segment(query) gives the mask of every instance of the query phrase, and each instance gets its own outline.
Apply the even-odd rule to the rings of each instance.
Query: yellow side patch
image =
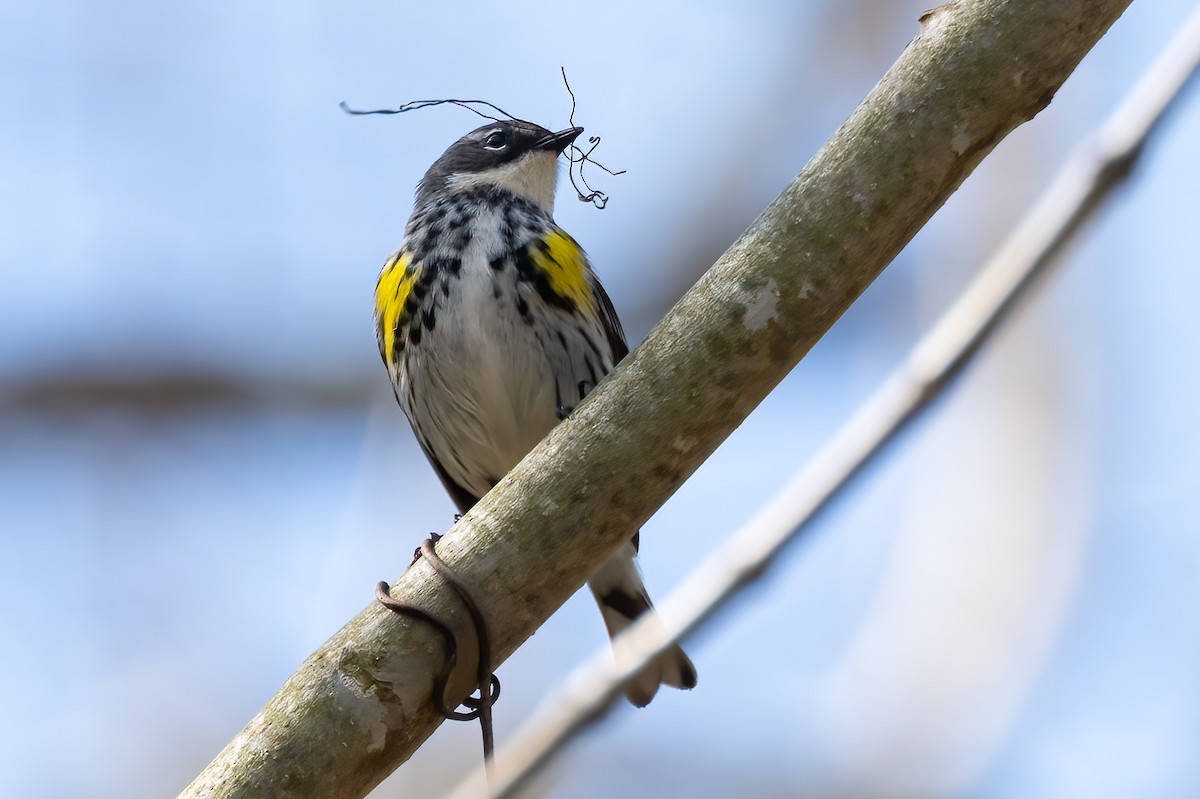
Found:
[[[414,284],[420,273],[421,269],[410,269],[411,258],[408,253],[398,252],[390,258],[381,271],[377,284],[375,300],[375,311],[380,350],[386,363],[391,364],[394,356],[396,328],[405,312],[404,308]]]
[[[551,290],[560,296],[569,300],[578,308],[592,312],[596,310],[596,298],[587,277],[588,271],[586,257],[578,243],[566,232],[556,228],[545,235],[541,240],[541,246],[531,247],[531,255],[535,267],[545,276]]]

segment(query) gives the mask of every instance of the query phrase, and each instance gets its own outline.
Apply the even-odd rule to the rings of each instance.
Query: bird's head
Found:
[[[468,133],[448,148],[430,168],[422,180],[418,192],[418,205],[444,193],[451,193],[481,187],[499,187],[536,204],[548,213],[552,213],[557,179],[557,158],[583,132],[583,128],[573,127],[555,133],[529,122],[513,120],[493,122]]]

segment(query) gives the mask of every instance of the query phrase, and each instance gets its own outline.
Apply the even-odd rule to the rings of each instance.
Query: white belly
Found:
[[[453,284],[450,297],[441,306],[428,345],[413,349],[407,361],[408,402],[400,400],[429,449],[453,480],[480,498],[531,450],[557,424],[559,399],[552,360],[530,325],[525,323],[515,309],[517,283],[505,284],[501,297],[494,297],[495,282],[485,258],[465,259],[461,275]]]

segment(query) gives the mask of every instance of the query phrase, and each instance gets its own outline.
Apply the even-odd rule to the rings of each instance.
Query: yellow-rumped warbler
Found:
[[[583,132],[577,126],[555,133],[528,122],[498,121],[472,131],[450,146],[422,178],[402,246],[384,265],[377,284],[375,314],[379,347],[399,401],[421,446],[460,511],[465,513],[535,446],[628,351],[617,314],[579,246],[552,218],[559,155]],[[611,637],[653,608],[635,563],[637,533],[588,580]],[[696,685],[696,669],[677,646],[663,655],[626,692],[631,703],[643,707],[663,683],[686,689]]]

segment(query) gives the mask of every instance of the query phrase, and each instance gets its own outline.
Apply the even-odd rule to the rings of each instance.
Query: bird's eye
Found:
[[[484,143],[485,148],[495,150],[499,150],[503,149],[507,146],[508,140],[506,134],[501,131],[497,131],[490,134],[487,138]]]

